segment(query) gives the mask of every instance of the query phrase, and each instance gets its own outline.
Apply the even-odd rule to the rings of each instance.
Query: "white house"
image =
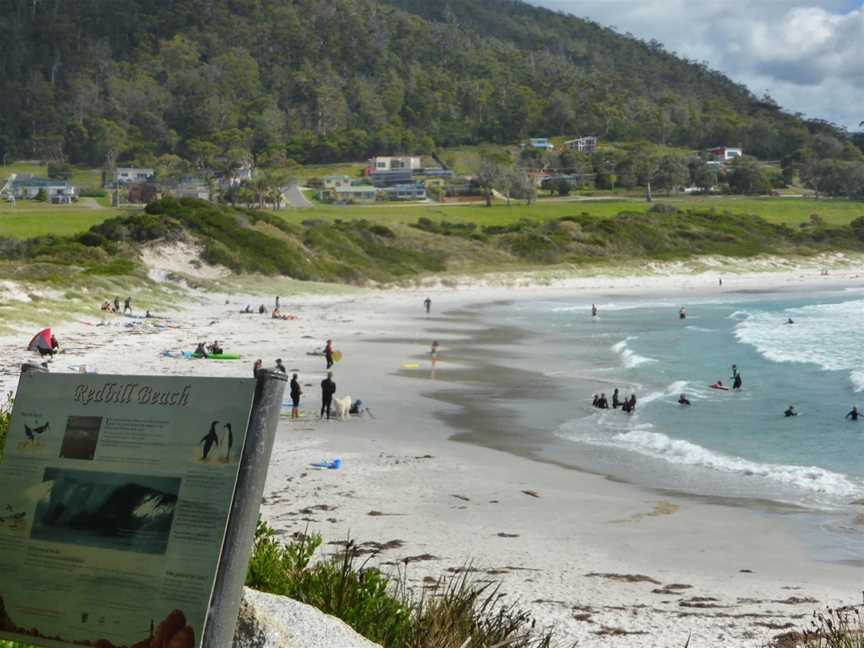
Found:
[[[372,171],[411,170],[418,170],[422,168],[422,162],[420,157],[416,156],[377,156],[369,160]]]
[[[341,187],[350,187],[352,183],[352,177],[345,175],[331,175],[323,178],[322,181],[324,189],[333,189]]]
[[[76,196],[76,188],[63,180],[59,180],[39,178],[27,175],[19,175],[11,183],[11,194],[17,199],[35,199],[43,189],[48,202],[64,204],[72,202]]]
[[[743,156],[743,149],[736,147],[715,147],[717,148],[708,149],[707,153],[713,157],[715,161],[727,162]]]
[[[116,170],[116,180],[119,185],[124,185],[142,182],[148,182],[152,181],[155,175],[154,169],[150,168],[134,168],[118,167]]]
[[[587,153],[593,153],[597,151],[598,138],[594,136],[586,136],[566,141],[564,145],[571,150]]]
[[[552,150],[555,148],[548,138],[544,137],[529,138],[528,145],[530,148],[534,148],[546,150]]]

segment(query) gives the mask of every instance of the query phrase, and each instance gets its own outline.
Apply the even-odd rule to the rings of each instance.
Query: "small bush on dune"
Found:
[[[551,644],[551,634],[535,631],[533,618],[514,604],[504,603],[496,585],[471,582],[466,568],[462,574],[443,579],[416,598],[403,572],[398,578],[388,575],[362,561],[357,546],[348,540],[340,553],[313,563],[312,558],[322,542],[320,535],[298,534],[290,544],[281,544],[268,524],[259,522],[246,585],[259,590],[289,597],[311,605],[346,622],[360,634],[388,648],[460,648],[464,646],[507,646],[511,648],[548,648]]]

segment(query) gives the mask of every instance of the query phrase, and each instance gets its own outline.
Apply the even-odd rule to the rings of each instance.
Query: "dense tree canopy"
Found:
[[[659,43],[640,41],[591,22],[529,6],[517,0],[187,0],[0,0],[0,155],[100,164],[116,159],[176,166],[179,158],[195,165],[237,165],[253,158],[259,165],[280,166],[291,160],[302,162],[357,159],[372,153],[430,150],[437,146],[485,142],[512,143],[530,135],[591,134],[607,139],[636,140],[698,148],[716,145],[740,145],[759,158],[780,159],[806,147],[817,157],[851,158],[855,140],[833,125],[784,113],[768,98],[760,99],[703,63],[685,61],[665,51]],[[633,180],[646,170],[630,169]]]

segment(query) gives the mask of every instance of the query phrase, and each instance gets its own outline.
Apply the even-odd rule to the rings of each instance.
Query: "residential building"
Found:
[[[152,181],[155,176],[155,170],[151,168],[117,167],[115,174],[115,178],[118,185],[122,186],[134,183],[148,182]],[[108,182],[112,182],[112,179],[108,179]]]
[[[399,185],[412,184],[414,174],[411,169],[398,169],[394,170],[388,170],[374,171],[368,174],[368,178],[374,186],[381,188],[386,187]]]
[[[571,150],[592,154],[597,151],[598,138],[594,136],[585,136],[566,141],[565,146]]]
[[[736,147],[727,147],[717,147],[707,150],[707,153],[713,157],[715,161],[725,162],[730,161],[743,156],[743,149]]]
[[[377,156],[369,160],[371,172],[382,171],[409,170],[419,170],[422,166],[421,158],[417,156]]]
[[[368,185],[348,185],[346,186],[339,186],[329,190],[328,191],[337,202],[352,203],[372,203],[376,201],[378,191],[375,187]]]
[[[332,189],[340,187],[352,186],[352,179],[350,176],[342,175],[334,175],[330,176],[327,176],[322,179],[323,189]]]
[[[250,164],[245,164],[237,168],[233,169],[229,172],[218,172],[214,174],[218,181],[221,190],[226,191],[234,187],[249,183],[253,180],[254,174],[254,167]]]
[[[152,183],[135,183],[129,185],[127,189],[127,202],[135,204],[146,204],[154,201],[160,199],[161,195],[157,186]]]
[[[410,184],[404,184],[387,187],[380,191],[388,200],[409,200],[413,201],[424,200],[427,198],[427,194],[426,187],[421,183],[414,183]]]
[[[545,137],[536,137],[534,138],[530,138],[528,142],[528,147],[533,148],[545,150],[552,150],[556,147]]]
[[[38,178],[31,175],[22,174],[17,176],[11,183],[11,194],[17,199],[35,199],[43,191],[48,201],[57,204],[67,204],[76,199],[76,188],[64,180]]]
[[[193,198],[210,201],[210,188],[207,182],[202,178],[192,176],[188,176],[180,179],[172,188],[170,193],[179,198]]]

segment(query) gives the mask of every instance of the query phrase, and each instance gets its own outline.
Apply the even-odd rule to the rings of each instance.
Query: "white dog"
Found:
[[[345,420],[348,418],[350,409],[352,404],[352,400],[351,396],[347,395],[339,399],[334,399],[333,403],[334,405],[334,412],[336,417]]]

